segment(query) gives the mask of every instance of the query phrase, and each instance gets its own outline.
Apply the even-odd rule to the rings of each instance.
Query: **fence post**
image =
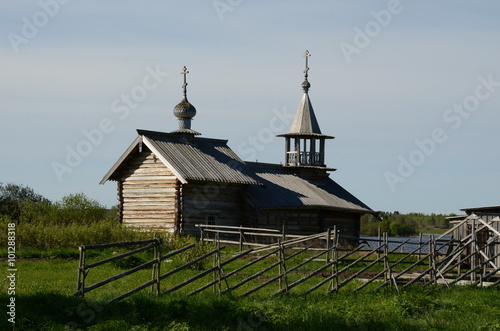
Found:
[[[329,260],[330,255],[331,239],[331,228],[329,227],[327,228],[326,239],[326,264],[328,264],[330,259]]]
[[[470,266],[470,270],[474,270],[476,267],[476,251],[478,246],[477,243],[476,222],[475,218],[472,221],[472,241],[470,245],[470,249],[471,253],[470,258],[471,259]],[[475,271],[471,273],[471,282],[475,282],[476,280],[476,271]]]
[[[280,249],[279,254],[280,264],[278,265],[279,279],[278,277],[279,289],[282,290],[283,288],[283,281],[285,285],[285,292],[288,292],[288,285],[287,276],[286,271],[287,273],[285,262],[285,257],[284,246],[281,241],[279,244]]]
[[[242,251],[243,243],[243,233],[241,227],[242,227],[240,224],[239,235],[239,249],[240,253]]]
[[[383,251],[384,257],[384,269],[386,272],[386,277],[385,275],[386,281],[390,283],[392,279],[391,270],[390,265],[389,267],[388,247],[388,234],[389,233],[385,232],[383,234],[383,243],[384,241],[383,247],[384,253]]]
[[[422,233],[419,233],[419,243],[418,258],[420,259],[422,252]]]
[[[380,257],[380,246],[382,245],[381,236],[381,230],[379,226],[377,233],[378,243],[377,255],[377,259],[381,258]]]
[[[161,254],[161,246],[162,240],[158,238],[157,234],[155,234],[154,237],[157,241],[158,245],[154,247],[154,257],[157,261],[157,262],[153,267],[153,271],[154,273],[156,270],[156,274],[157,275],[153,274],[153,279],[157,278],[156,279],[156,296],[159,296],[161,291],[160,283],[161,267],[161,258],[160,260]]]
[[[337,250],[339,242],[339,237],[336,226],[335,225],[333,229],[334,237],[334,244],[332,253],[333,263],[331,269],[331,274],[332,278],[329,285],[327,292],[332,291],[334,287],[334,283],[335,281],[335,286],[338,286],[338,250]],[[333,275],[335,275],[334,279]]]
[[[325,263],[327,266],[330,261],[330,257],[331,233],[331,228],[329,227],[327,228],[326,239],[326,250]],[[330,289],[333,284],[333,280],[331,280],[329,285],[328,290],[330,290]]]
[[[200,228],[200,241],[203,248],[204,245],[204,234],[203,229],[200,225],[199,230]]]
[[[220,255],[220,239],[217,244],[217,250],[216,254],[217,262],[217,283],[218,287],[217,289],[219,296],[221,293],[221,279],[222,271]]]
[[[436,271],[436,245],[435,236],[431,234],[430,241],[430,248],[429,246],[430,251],[429,260],[429,267],[431,268],[430,277],[430,282],[434,284],[438,283],[437,282]]]
[[[282,227],[282,241],[286,241],[285,226],[285,222],[284,220]]]
[[[85,279],[86,275],[85,266],[85,246],[80,244],[79,249],[79,262],[77,286],[77,292],[82,291],[81,297],[85,296],[84,295],[83,291],[85,287]]]
[[[219,232],[217,231],[215,234],[214,241],[215,247],[218,251],[214,254],[213,261],[213,267],[215,267],[220,266],[218,255],[220,248]],[[220,295],[220,274],[219,270],[216,269],[212,272],[213,276],[213,284],[214,282],[213,289],[214,293],[218,292]]]

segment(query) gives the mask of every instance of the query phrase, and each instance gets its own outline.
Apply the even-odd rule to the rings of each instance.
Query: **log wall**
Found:
[[[242,195],[246,185],[226,184],[224,183],[194,182],[182,185],[182,228],[185,233],[199,234],[199,229],[194,225],[199,224],[229,225],[236,226],[243,225],[244,212],[243,200]]]
[[[147,228],[154,228],[173,232],[179,225],[178,215],[179,201],[179,184],[174,174],[150,151],[145,148],[142,152],[137,154],[127,161],[127,165],[122,171],[123,175],[119,184],[119,200],[121,203],[121,221],[126,225]]]
[[[349,236],[359,237],[360,223],[360,218],[361,214],[342,211],[328,210],[316,208],[303,209],[269,209],[263,210],[259,213],[254,213],[246,225],[256,227],[265,228],[280,229],[284,225],[288,234],[297,234],[302,235],[316,233],[324,231],[328,228],[333,228],[335,225],[344,235]]]

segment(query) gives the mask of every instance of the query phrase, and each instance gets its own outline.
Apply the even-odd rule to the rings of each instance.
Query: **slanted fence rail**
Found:
[[[344,238],[336,228],[308,236],[289,236],[278,230],[200,225],[200,240],[197,244],[205,248],[187,262],[162,274],[160,269],[162,261],[194,248],[195,244],[161,255],[161,239],[155,239],[138,242],[120,243],[80,247],[80,262],[76,295],[82,295],[145,268],[152,268],[152,278],[140,286],[113,299],[119,301],[149,286],[156,295],[171,293],[183,289],[186,295],[195,295],[211,288],[216,293],[230,293],[241,296],[250,295],[265,288],[269,295],[280,295],[292,291],[304,294],[320,290],[329,293],[345,290],[356,292],[365,289],[377,290],[390,286],[398,290],[416,283],[453,285],[463,283],[486,285],[498,285],[500,281],[499,251],[498,247],[500,235],[490,223],[478,221],[476,230],[463,238],[455,239],[447,235],[466,223],[461,223],[443,235],[437,236],[432,235],[425,241],[422,236],[408,248],[410,239],[398,241],[383,233],[374,238],[361,238],[357,247],[346,247],[342,242],[352,242],[352,238]],[[89,286],[85,286],[85,278],[90,270],[101,265],[147,250],[154,250],[154,258],[136,267]],[[86,250],[135,245],[144,245],[122,254],[86,265],[85,254]],[[211,258],[213,262],[211,267],[205,267],[193,274],[193,270],[181,279],[172,276]],[[479,241],[476,233],[487,228],[491,235],[487,241]],[[220,244],[235,245],[230,250]],[[165,289],[161,291],[160,282]]]

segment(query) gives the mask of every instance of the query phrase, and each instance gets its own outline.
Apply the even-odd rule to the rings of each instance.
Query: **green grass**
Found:
[[[326,295],[323,288],[310,295],[300,295],[302,291],[312,285],[308,283],[286,295],[270,298],[277,286],[273,284],[251,296],[242,298],[237,295],[274,275],[277,271],[266,273],[259,279],[231,294],[219,296],[209,289],[196,296],[186,297],[186,293],[211,279],[211,275],[193,285],[172,294],[156,297],[147,289],[121,302],[109,304],[110,299],[150,279],[151,271],[145,270],[88,293],[85,298],[75,297],[78,260],[74,259],[51,258],[47,259],[25,259],[17,262],[18,276],[16,299],[17,314],[16,330],[63,330],[74,329],[99,330],[316,330],[500,330],[500,288],[455,287],[451,288],[414,286],[401,293],[392,288],[377,292],[363,290],[358,293],[351,293],[352,286],[343,288],[340,292]],[[91,270],[87,279],[87,285],[123,271],[120,264],[108,264]],[[161,283],[164,289],[198,273],[198,270],[187,270]],[[179,266],[188,257],[184,256],[162,264],[162,273]],[[0,322],[0,330],[13,329],[4,317]],[[91,256],[89,262],[96,261],[113,252],[107,251],[102,254]],[[250,274],[272,262],[268,260],[246,272]],[[0,302],[7,302],[6,290],[1,292]],[[145,261],[151,257],[147,254],[139,254],[138,259]],[[298,255],[295,262],[303,260],[304,256]],[[313,262],[312,269],[323,262]],[[233,268],[245,262],[239,260]]]
[[[433,226],[427,226],[418,228],[418,233],[430,234],[442,234],[449,230],[448,228],[437,227]]]

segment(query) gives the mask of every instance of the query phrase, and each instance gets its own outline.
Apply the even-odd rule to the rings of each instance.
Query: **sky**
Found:
[[[182,67],[188,67],[188,99],[198,110],[191,127],[206,137],[228,139],[228,144],[243,160],[276,163],[284,161],[284,140],[274,136],[288,132],[301,98],[305,49],[310,51],[309,66],[310,96],[322,133],[336,137],[326,143],[326,164],[338,170],[329,176],[374,210],[431,213],[460,213],[460,208],[499,205],[500,201],[500,129],[500,2],[493,0],[391,0],[387,1],[277,0],[194,0],[146,1],[13,0],[0,2],[0,136],[0,182],[26,185],[54,202],[68,194],[81,192],[107,206],[116,205],[116,182],[98,183],[137,136],[136,129],[170,132],[178,128],[172,109],[182,98]]]

